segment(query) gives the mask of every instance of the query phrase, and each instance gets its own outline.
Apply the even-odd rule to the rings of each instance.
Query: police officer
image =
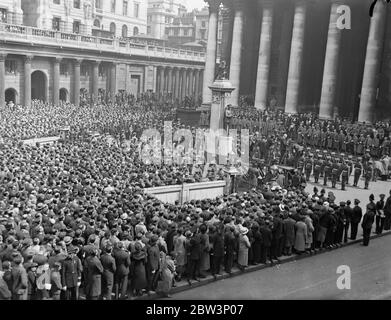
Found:
[[[305,167],[306,182],[307,180],[307,183],[310,179],[311,174],[313,165],[313,155],[311,152],[306,160]]]
[[[331,160],[330,156],[327,156],[325,163],[324,170],[324,186],[327,186],[327,180],[331,173],[331,169],[332,169],[331,165]]]
[[[373,163],[372,161],[368,161],[368,162],[364,169],[365,175],[365,189],[368,189],[369,187],[369,183],[372,177],[373,169],[372,167]]]
[[[345,187],[348,180],[349,174],[349,168],[347,164],[346,163],[342,163],[341,183],[341,190],[346,190]]]
[[[362,173],[362,168],[361,159],[359,156],[356,161],[354,165],[354,182],[353,186],[356,187],[359,181],[359,179]]]
[[[319,178],[321,170],[321,169],[323,162],[321,154],[318,159],[315,160],[314,165],[314,175],[315,183],[318,183]]]

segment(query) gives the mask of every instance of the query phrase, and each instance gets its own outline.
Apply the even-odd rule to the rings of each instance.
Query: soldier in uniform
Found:
[[[364,168],[365,176],[365,189],[368,189],[369,187],[369,183],[372,177],[373,169],[372,167],[373,163],[372,161],[368,161]]]
[[[346,190],[345,187],[349,177],[349,169],[348,165],[344,162],[343,161],[341,168],[342,166],[341,181],[341,190]]]
[[[359,181],[360,175],[361,177],[362,171],[361,158],[359,157],[355,163],[354,166],[354,182],[353,186],[356,188]]]
[[[319,178],[321,170],[321,168],[323,164],[322,156],[320,155],[318,159],[315,160],[314,165],[314,175],[315,183],[318,183]],[[317,151],[319,151],[318,149]]]
[[[331,174],[331,178],[332,188],[335,188],[336,186],[337,179],[339,170],[339,166],[336,160],[334,160],[334,163],[332,165]]]
[[[327,180],[331,172],[331,165],[332,165],[330,160],[331,160],[330,156],[327,156],[326,161],[325,159],[324,172],[324,186],[327,186]]]
[[[301,174],[303,171],[305,160],[304,156],[302,155],[301,155],[298,160],[297,165],[297,169],[299,174]]]
[[[347,165],[349,170],[347,179],[346,184],[349,185],[349,179],[353,171],[354,165],[353,161],[353,157],[350,155],[349,154],[348,159],[346,162]]]
[[[307,183],[310,179],[311,174],[313,165],[313,155],[314,154],[310,153],[306,160],[305,167],[305,171],[306,179]]]

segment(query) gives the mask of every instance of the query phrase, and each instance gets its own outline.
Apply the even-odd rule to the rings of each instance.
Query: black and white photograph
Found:
[[[97,299],[101,308],[116,301],[129,310],[134,306],[151,319],[212,315],[239,317],[249,310],[246,301],[334,300],[391,300],[391,18],[391,0],[0,0],[0,300],[53,300],[84,304]]]

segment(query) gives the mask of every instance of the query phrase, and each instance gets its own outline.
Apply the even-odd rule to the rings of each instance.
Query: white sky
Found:
[[[189,10],[190,11],[196,8],[198,8],[199,9],[204,7],[204,6],[208,4],[203,0],[186,0],[188,1],[184,1],[186,5]]]

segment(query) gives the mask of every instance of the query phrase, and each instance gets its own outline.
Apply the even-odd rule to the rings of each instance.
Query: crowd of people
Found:
[[[17,300],[68,299],[125,299],[155,292],[168,297],[172,287],[182,280],[191,284],[210,274],[216,278],[223,270],[230,275],[236,266],[243,270],[249,266],[261,263],[278,263],[283,255],[304,254],[337,247],[350,239],[356,239],[360,221],[363,230],[364,244],[368,245],[372,224],[376,221],[376,233],[391,229],[391,198],[381,194],[378,202],[372,194],[363,213],[358,200],[336,203],[333,194],[315,189],[313,194],[307,193],[302,183],[283,187],[275,181],[241,193],[226,194],[217,198],[170,204],[162,202],[144,192],[147,187],[198,181],[224,179],[226,175],[221,167],[211,163],[205,176],[190,165],[169,165],[147,164],[140,159],[141,133],[148,128],[154,128],[163,133],[164,121],[173,121],[173,128],[185,128],[175,120],[175,110],[152,96],[146,95],[138,98],[118,97],[115,103],[85,104],[78,108],[68,103],[57,106],[35,101],[29,109],[16,106],[1,111],[0,189],[0,298]],[[273,142],[285,134],[294,139],[295,132],[281,132],[281,122],[286,125],[317,122],[308,116],[289,117],[285,115],[264,113],[266,122],[269,116],[279,120],[277,125],[268,127],[265,137]],[[19,143],[24,139],[55,135],[64,127],[69,127],[69,138],[50,145],[34,146]],[[257,140],[256,130],[264,129],[260,126],[251,130],[253,139]],[[97,137],[91,139],[91,132],[99,132]]]

